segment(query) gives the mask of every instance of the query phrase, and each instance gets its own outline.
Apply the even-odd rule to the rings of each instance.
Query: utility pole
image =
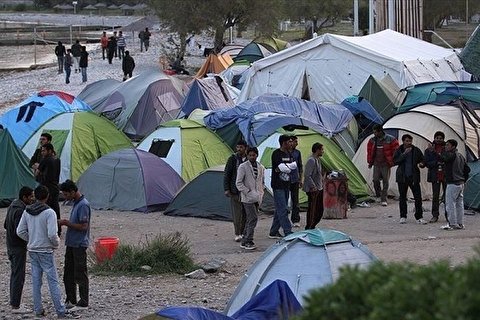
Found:
[[[358,0],[354,0],[354,34],[352,35],[357,36],[359,35],[359,20],[358,22],[359,16],[359,5]]]

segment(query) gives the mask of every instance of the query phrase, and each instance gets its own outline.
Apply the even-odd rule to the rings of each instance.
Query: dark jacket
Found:
[[[7,211],[6,217],[4,223],[4,227],[6,231],[6,239],[7,249],[13,247],[20,248],[24,248],[26,251],[27,242],[22,239],[17,235],[16,230],[26,206],[21,200],[17,199],[12,202]]]
[[[72,56],[75,57],[80,57],[81,53],[81,45],[80,43],[76,43],[71,46],[71,48]]]
[[[446,151],[442,153],[442,159],[445,163],[445,180],[447,184],[454,184],[458,185],[465,182],[464,172],[464,168],[466,163],[466,161],[463,155],[459,153],[456,149],[454,152],[448,152]]]
[[[396,183],[403,183],[406,181],[405,176],[405,168],[407,159],[410,159],[408,155],[403,154],[405,148],[403,144],[395,151],[393,158],[395,165],[398,165],[396,172]],[[424,157],[422,151],[416,146],[412,145],[412,149],[411,153],[412,153],[411,161],[413,176],[412,175],[413,182],[418,183],[420,182],[420,171],[417,164],[424,162]]]
[[[31,167],[36,163],[40,163],[43,157],[42,158],[41,152],[41,148],[39,148],[35,150],[34,154],[30,160],[29,165],[29,167]]]
[[[66,50],[64,45],[63,45],[60,44],[55,47],[55,53],[57,57],[62,57],[66,54]]]
[[[439,166],[443,172],[444,169],[443,159],[442,161],[441,155],[444,150],[445,142],[441,146],[441,152],[439,153],[436,152],[437,146],[432,142],[433,148],[427,148],[424,153],[425,157],[425,164],[428,169],[427,178],[427,182],[439,182],[438,177]]]
[[[82,68],[87,68],[88,66],[88,52],[84,51],[82,51],[80,56],[79,67]]]
[[[129,73],[133,72],[134,68],[135,68],[135,64],[134,60],[129,54],[125,54],[124,58],[122,62],[122,69],[124,73]]]
[[[238,168],[240,164],[244,162],[244,161],[235,154],[232,154],[227,161],[224,172],[224,191],[229,191],[233,194],[238,194],[238,190],[236,186],[236,181]]]
[[[52,156],[48,156],[43,159],[40,163],[38,169],[39,173],[37,177],[37,181],[48,188],[51,193],[53,189],[58,191],[58,186],[61,167],[60,159],[56,157]]]

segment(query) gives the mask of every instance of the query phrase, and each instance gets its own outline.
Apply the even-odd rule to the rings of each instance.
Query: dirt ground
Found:
[[[92,222],[92,239],[107,236],[119,237],[121,243],[136,244],[151,236],[179,231],[186,235],[190,241],[192,257],[199,264],[219,256],[227,261],[222,271],[208,275],[206,279],[189,279],[181,275],[169,275],[138,277],[109,277],[90,275],[91,298],[90,309],[82,312],[82,319],[136,319],[164,307],[174,305],[195,305],[222,311],[243,275],[250,267],[274,241],[267,237],[271,221],[271,216],[261,215],[254,238],[259,249],[246,253],[233,239],[233,225],[229,222],[192,218],[168,217],[159,212],[146,214],[132,212],[94,211]],[[338,230],[346,233],[366,245],[382,261],[408,261],[425,264],[432,260],[449,259],[452,265],[462,264],[475,254],[474,249],[480,242],[480,214],[465,216],[466,230],[445,231],[440,228],[445,222],[443,218],[435,224],[418,225],[413,218],[413,204],[409,202],[409,216],[407,224],[399,225],[398,203],[392,200],[387,208],[374,204],[369,208],[356,208],[348,212],[348,219],[338,220],[322,220],[319,227]],[[29,319],[33,316],[16,317],[10,313],[8,302],[9,263],[6,255],[5,240],[5,232],[2,228],[1,236],[0,265],[0,319]],[[31,281],[28,270],[23,301],[27,306],[32,306]],[[49,313],[49,318],[55,318],[45,282],[44,287],[44,305]],[[64,249],[62,245],[56,254],[60,278],[63,274],[63,257]],[[62,216],[68,217],[70,207],[62,206]],[[6,209],[0,209],[0,220],[4,221]],[[428,210],[431,204],[426,201],[423,206]],[[430,219],[430,212],[425,212],[425,218]],[[306,213],[301,213],[303,221]]]

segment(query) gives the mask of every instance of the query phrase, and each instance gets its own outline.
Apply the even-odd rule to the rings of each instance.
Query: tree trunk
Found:
[[[223,48],[224,44],[224,39],[223,41],[225,29],[224,27],[217,27],[215,32],[214,45],[214,49],[215,53],[219,53],[222,48]]]
[[[180,52],[178,54],[179,57],[184,57],[186,50],[186,33],[182,32],[179,34],[180,42]]]

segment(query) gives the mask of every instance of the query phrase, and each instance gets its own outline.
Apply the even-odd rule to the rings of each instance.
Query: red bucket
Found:
[[[103,261],[111,259],[115,253],[118,247],[119,243],[119,239],[115,237],[102,237],[95,240],[95,254],[98,262],[103,262]]]

